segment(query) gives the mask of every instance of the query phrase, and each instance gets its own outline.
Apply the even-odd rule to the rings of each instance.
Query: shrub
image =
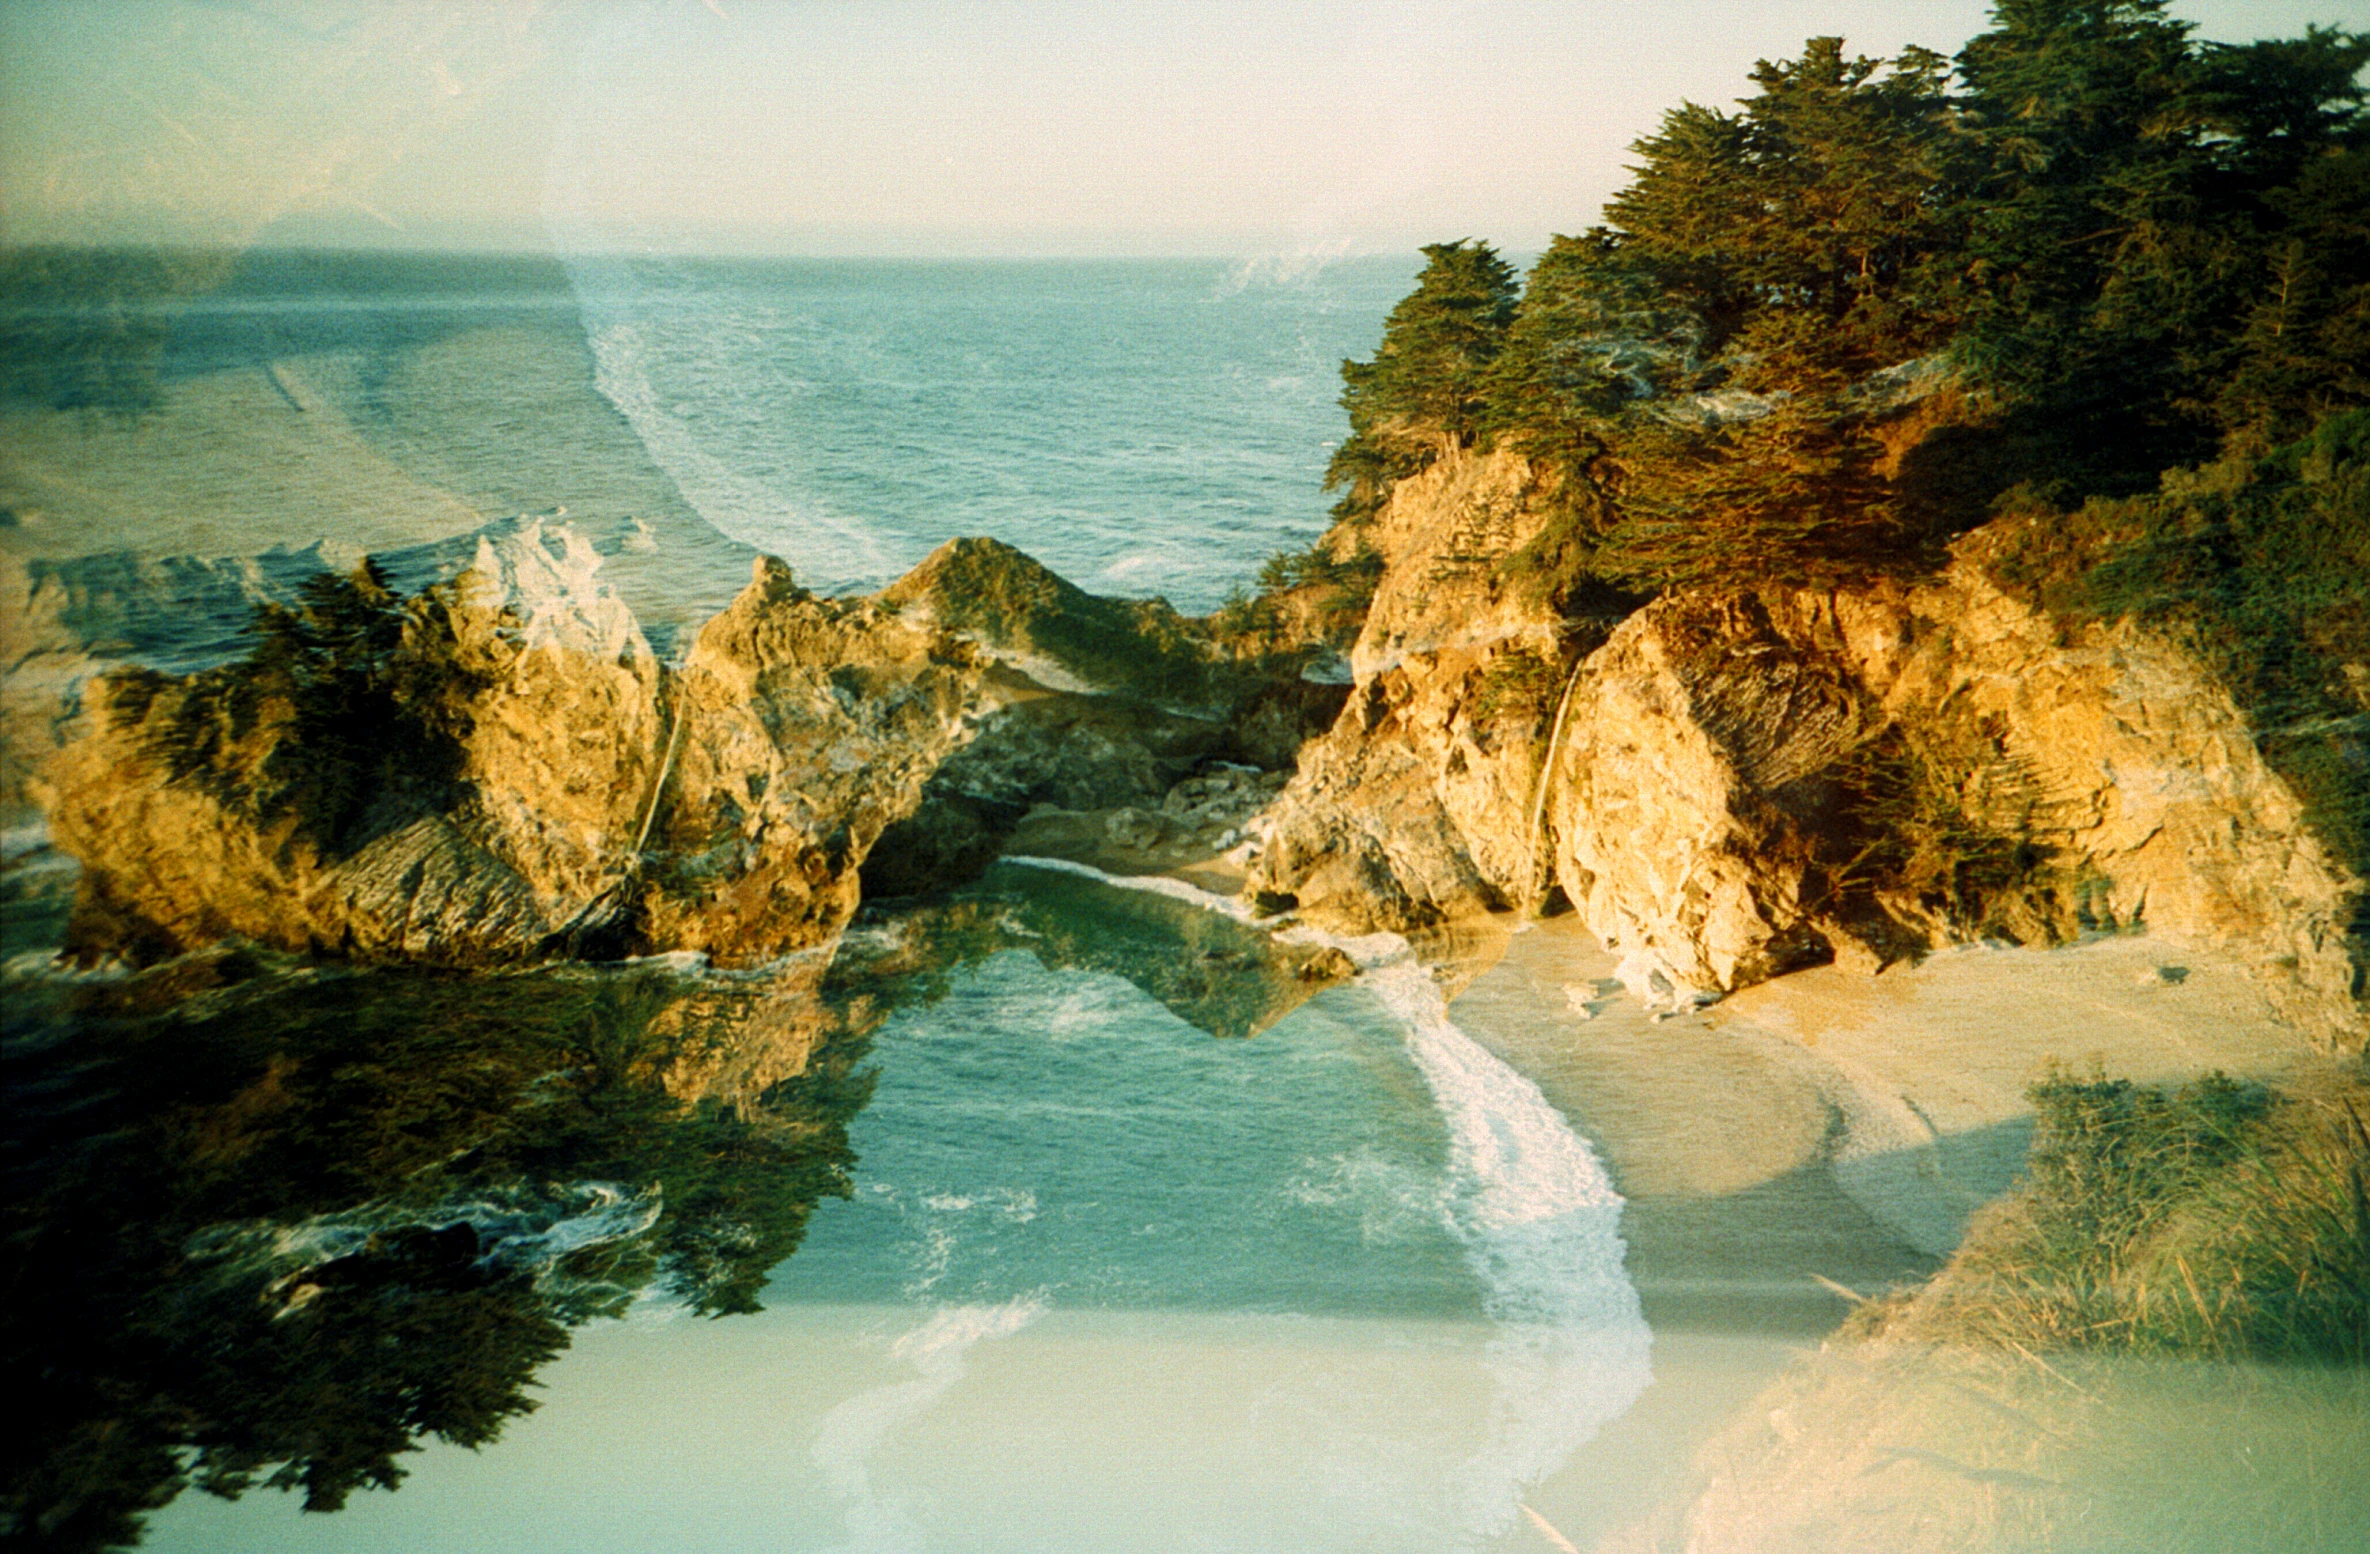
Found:
[[[2311,1093],[2278,1094],[2216,1073],[2169,1093],[2117,1079],[2051,1073],[2030,1091],[2038,1115],[2027,1181],[1978,1222],[1965,1245],[1924,1295],[1879,1317],[1885,1328],[1909,1336],[2039,1347],[2107,1348],[2170,1355],[2364,1364],[2370,1358],[2370,1086],[2353,1077]]]
[[[251,630],[256,644],[239,662],[177,680],[141,668],[115,674],[105,687],[108,713],[115,726],[138,729],[141,746],[173,783],[196,787],[253,824],[293,819],[294,834],[328,855],[349,853],[402,813],[449,806],[459,777],[467,701],[486,681],[457,662],[433,599],[408,600],[390,587],[380,566],[367,559],[351,575],[321,574],[304,582],[296,605],[258,604]]]

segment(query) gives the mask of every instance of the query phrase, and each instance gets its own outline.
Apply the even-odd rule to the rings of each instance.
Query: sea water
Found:
[[[1459,1033],[1429,972],[1388,936],[1343,942],[1362,971],[1250,1040],[1206,1036],[1115,975],[1050,968],[1023,951],[1003,951],[957,974],[944,999],[899,1013],[877,1037],[878,1088],[850,1131],[860,1159],[852,1198],[821,1207],[802,1249],[774,1272],[764,1313],[710,1324],[651,1301],[622,1323],[591,1328],[545,1376],[546,1404],[483,1454],[431,1448],[399,1494],[360,1496],[335,1517],[307,1517],[276,1495],[227,1506],[190,1495],[157,1519],[153,1545],[165,1549],[890,1550],[1433,1550],[1498,1546],[1517,1531],[1526,1492],[1633,1401],[1649,1380],[1648,1336],[1621,1266],[1620,1203],[1593,1154],[1531,1086]]]
[[[1412,279],[1406,260],[1366,259],[1280,271],[1214,261],[958,262],[784,260],[731,262],[612,257],[570,262],[604,392],[699,511],[727,535],[782,556],[814,587],[881,587],[949,537],[989,535],[1021,548],[1090,592],[1163,595],[1189,613],[1211,610],[1273,551],[1303,545],[1325,527],[1325,463],[1345,428],[1337,402],[1343,358],[1372,354],[1382,316]]]
[[[8,381],[44,372],[55,355],[116,400],[54,405],[0,393],[0,545],[72,595],[86,634],[175,672],[221,659],[255,597],[286,594],[303,574],[375,553],[422,577],[471,550],[470,530],[523,513],[566,519],[587,533],[662,652],[731,599],[758,549],[784,558],[808,587],[837,593],[884,586],[950,537],[988,535],[1020,548],[1087,589],[1212,610],[1276,552],[1306,545],[1328,522],[1324,470],[1345,423],[1337,402],[1342,359],[1370,354],[1413,262],[1375,257],[1283,268],[1212,261],[988,262],[512,257],[253,252],[206,290],[122,296],[103,268],[84,308],[0,298]],[[149,573],[230,558],[252,575]]]

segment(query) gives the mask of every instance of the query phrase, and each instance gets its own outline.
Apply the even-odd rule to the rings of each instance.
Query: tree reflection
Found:
[[[307,1509],[335,1510],[355,1488],[395,1487],[423,1436],[478,1447],[535,1405],[526,1388],[578,1325],[656,1294],[708,1315],[754,1311],[767,1271],[797,1247],[817,1198],[849,1192],[847,1124],[870,1095],[861,1034],[838,1020],[805,1070],[739,1107],[670,1093],[666,1081],[683,1043],[728,1041],[732,1010],[762,992],[644,969],[572,967],[490,979],[403,971],[334,973],[232,952],[189,958],[117,983],[18,985],[7,1000],[5,1202],[8,1391],[26,1428],[0,1479],[0,1538],[34,1550],[93,1549],[137,1540],[140,1516],[191,1485],[232,1497],[257,1484],[303,1491]]]

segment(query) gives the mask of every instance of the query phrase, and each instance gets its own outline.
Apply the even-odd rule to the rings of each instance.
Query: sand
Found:
[[[2217,1440],[2225,1479],[2279,1443],[2294,1474],[2331,1473],[2331,1454],[2370,1437],[2357,1388],[2334,1401],[2293,1378],[2120,1368],[2094,1378],[2099,1407],[2029,1366],[1961,1356],[1873,1356],[1821,1342],[1860,1295],[1920,1281],[1959,1242],[1970,1210],[2006,1191],[2021,1169],[2033,1121],[2024,1089],[2054,1064],[2168,1084],[2212,1071],[2272,1080],[2328,1061],[2272,1016],[2242,966],[2148,936],[2111,937],[2053,951],[1974,946],[1867,977],[1826,967],[1779,978],[1698,1013],[1656,1017],[1613,982],[1614,958],[1569,916],[1520,926],[1450,1006],[1462,1029],[1534,1081],[1600,1152],[1623,1194],[1630,1269],[1654,1332],[1654,1384],[1636,1406],[1533,1491],[1531,1506],[1579,1549],[1736,1551],[1916,1547],[1925,1505],[1964,1547],[2029,1548],[2111,1505],[2119,1525],[2162,1531],[2180,1518],[2139,1515],[2171,1478],[2159,1448]],[[2090,1477],[2089,1501],[2061,1490],[2041,1509],[2003,1503],[2023,1491],[1997,1476],[2013,1456]],[[2234,1524],[2191,1493],[2179,1514],[2208,1544],[2173,1536],[2166,1547],[2206,1547]],[[2211,1423],[2167,1418],[2175,1398]],[[2117,1529],[2101,1547],[2143,1546]],[[2340,1548],[2316,1533],[2295,1547]]]

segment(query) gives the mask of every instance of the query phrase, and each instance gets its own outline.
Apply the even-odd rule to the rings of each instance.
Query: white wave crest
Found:
[[[1626,1247],[1618,1228],[1623,1201],[1592,1150],[1530,1081],[1477,1044],[1452,1022],[1440,987],[1403,937],[1388,932],[1349,938],[1295,925],[1276,934],[1280,940],[1337,947],[1358,967],[1357,981],[1405,1031],[1409,1055],[1427,1083],[1450,1137],[1447,1227],[1461,1240],[1496,1331],[1486,1356],[1496,1395],[1491,1435],[1462,1471],[1465,1531],[1476,1539],[1498,1535],[1514,1524],[1525,1491],[1634,1403],[1650,1381],[1651,1334],[1625,1267]],[[1248,923],[1253,916],[1243,903],[1161,876],[1116,877],[1086,865],[1041,858],[1009,858],[1008,862],[1080,875],[1193,903]]]
[[[651,381],[649,363],[655,325],[615,314],[630,309],[637,284],[626,265],[581,259],[570,262],[570,275],[587,321],[597,390],[618,409],[651,455],[695,509],[719,531],[752,546],[785,556],[808,586],[831,591],[852,585],[877,586],[901,570],[879,537],[857,522],[818,512],[739,470],[710,450],[685,418],[665,404]]]

